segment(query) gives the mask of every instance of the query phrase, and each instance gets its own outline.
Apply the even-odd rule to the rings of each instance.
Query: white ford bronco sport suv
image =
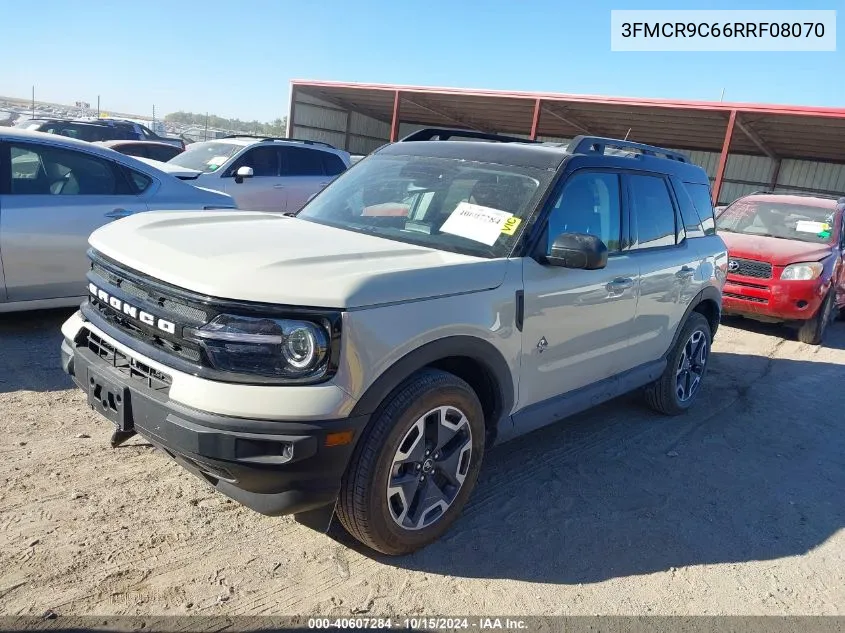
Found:
[[[728,254],[715,229],[706,173],[677,152],[615,140],[579,136],[567,147],[460,130],[427,129],[385,146],[340,176],[295,216],[245,212],[153,212],[130,217],[97,230],[90,238],[89,298],[63,326],[62,362],[95,409],[114,423],[113,446],[137,432],[221,492],[259,512],[271,515],[294,514],[304,524],[325,531],[335,514],[354,538],[386,554],[406,554],[439,538],[460,513],[474,486],[487,448],[640,387],[653,408],[669,416],[686,411],[699,393],[720,315]]]

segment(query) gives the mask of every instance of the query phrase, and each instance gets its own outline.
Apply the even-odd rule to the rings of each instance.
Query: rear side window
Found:
[[[690,237],[700,237],[704,235],[699,215],[687,189],[684,183],[672,176],[670,180],[678,205],[686,235]]]
[[[173,147],[149,146],[147,149],[149,157],[160,162],[166,162],[175,156],[180,153],[180,149],[174,146]]]
[[[114,148],[118,151],[126,155],[137,157],[149,157],[145,147],[138,145],[130,145],[117,146]]]
[[[674,208],[665,179],[659,176],[643,175],[632,175],[628,177],[633,218],[635,219],[639,248],[650,248],[676,245],[676,218]]]
[[[147,190],[152,185],[152,179],[144,174],[128,168],[124,168],[130,182],[136,194],[140,194]]]
[[[323,164],[324,174],[330,176],[336,176],[346,170],[346,166],[343,162],[337,155],[327,152],[320,152]]]
[[[293,147],[280,147],[283,159],[282,162],[282,175],[287,176],[320,176],[324,175],[323,168],[323,163],[321,159],[322,152],[305,148]]]
[[[705,235],[712,235],[716,233],[715,225],[714,208],[713,210],[711,191],[709,185],[690,183],[684,183],[686,189],[691,197],[702,223]]]

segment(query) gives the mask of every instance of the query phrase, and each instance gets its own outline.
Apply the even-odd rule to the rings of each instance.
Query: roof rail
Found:
[[[423,128],[399,140],[399,142],[422,141],[438,140],[444,141],[454,137],[502,142],[537,143],[537,141],[512,136],[455,128]]]
[[[688,157],[682,153],[660,147],[617,139],[581,135],[574,138],[567,148],[568,153],[577,154],[596,153],[604,155],[607,149],[637,150],[642,154],[686,163],[690,163]]]
[[[838,204],[845,204],[845,196],[838,194],[815,192],[799,190],[797,191],[793,191],[785,188],[782,190],[777,192],[770,190],[758,190],[740,197],[745,197],[757,195],[784,195],[808,197],[836,200]]]
[[[326,142],[308,139],[284,137],[276,137],[263,135],[243,134],[231,134],[220,137],[221,139],[236,138],[250,138],[259,139],[262,141],[282,141],[302,143],[308,145],[319,145],[331,148],[332,149],[338,149],[333,145]]]

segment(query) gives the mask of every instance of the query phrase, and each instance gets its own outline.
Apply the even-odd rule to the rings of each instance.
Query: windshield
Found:
[[[231,143],[209,141],[190,144],[185,151],[172,158],[168,162],[178,166],[208,173],[216,171],[232,156],[240,150],[243,146]]]
[[[829,243],[832,239],[835,211],[834,207],[824,207],[781,202],[772,202],[749,199],[741,199],[728,206],[717,219],[717,229],[721,231],[780,238],[805,242],[822,243]]]
[[[548,171],[453,159],[412,156],[381,156],[375,155],[340,176],[298,214],[299,218],[336,227],[437,249],[490,258],[507,256],[525,223],[554,174]]]

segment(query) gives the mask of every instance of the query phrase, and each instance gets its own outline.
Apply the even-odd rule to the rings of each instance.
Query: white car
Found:
[[[133,158],[101,146],[56,135],[13,128],[0,128],[0,312],[79,305],[86,294],[86,272],[90,267],[86,257],[89,236],[95,229],[120,218],[151,210],[181,210],[236,209],[235,201],[226,194],[196,187]]]
[[[350,154],[325,143],[308,140],[239,136],[194,143],[182,153],[168,161],[169,165],[196,171],[195,184],[225,192],[233,197],[241,209],[274,212],[296,212],[312,197],[351,165]],[[179,177],[188,180],[192,174],[183,172]]]

